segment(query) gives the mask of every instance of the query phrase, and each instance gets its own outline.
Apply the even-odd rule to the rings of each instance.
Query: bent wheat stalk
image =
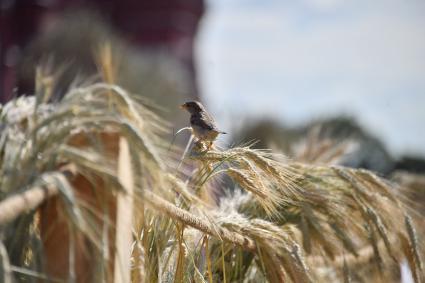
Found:
[[[250,238],[234,232],[228,230],[222,227],[219,228],[212,225],[207,221],[185,210],[179,208],[175,206],[171,203],[159,197],[153,193],[149,191],[145,191],[144,196],[146,197],[146,201],[157,210],[165,212],[170,217],[194,228],[210,235],[219,237],[221,239],[238,245],[249,251],[256,251],[255,241]]]

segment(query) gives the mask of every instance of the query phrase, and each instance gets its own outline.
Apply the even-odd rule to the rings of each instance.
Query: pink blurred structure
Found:
[[[17,69],[22,51],[40,32],[43,27],[53,18],[60,16],[65,11],[75,8],[85,8],[94,10],[100,13],[105,20],[124,38],[131,44],[140,48],[160,48],[174,57],[185,66],[192,77],[191,96],[198,97],[198,89],[196,84],[193,54],[194,37],[205,8],[203,0],[73,0],[27,0],[23,1],[13,0],[0,0],[0,7],[0,102],[5,102],[15,95],[32,91],[24,87],[20,87],[17,78]],[[15,86],[19,87],[15,94],[14,90]]]

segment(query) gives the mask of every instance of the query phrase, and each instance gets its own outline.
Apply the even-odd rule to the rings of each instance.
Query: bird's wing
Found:
[[[192,126],[196,126],[204,129],[211,130],[217,130],[216,126],[214,125],[214,121],[209,117],[206,115],[200,115],[198,116],[193,116],[190,121]]]

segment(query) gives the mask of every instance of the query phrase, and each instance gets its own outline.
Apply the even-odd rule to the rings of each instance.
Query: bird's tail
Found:
[[[223,134],[227,134],[227,132],[221,131],[218,133]]]

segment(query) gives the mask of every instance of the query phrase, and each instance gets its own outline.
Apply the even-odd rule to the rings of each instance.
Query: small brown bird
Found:
[[[213,143],[219,134],[227,134],[224,132],[219,130],[216,125],[214,120],[208,113],[204,107],[200,102],[195,101],[191,101],[183,104],[180,108],[187,110],[191,115],[190,120],[190,124],[193,131],[194,136],[201,142],[207,144],[207,149],[210,149],[212,147]]]

